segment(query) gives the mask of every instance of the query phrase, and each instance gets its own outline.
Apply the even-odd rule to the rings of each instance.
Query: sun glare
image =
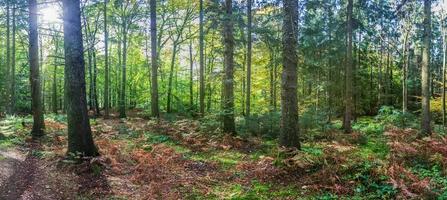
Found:
[[[46,24],[50,24],[59,23],[62,21],[61,18],[61,8],[59,8],[59,6],[55,4],[56,5],[49,5],[40,9],[41,22]]]

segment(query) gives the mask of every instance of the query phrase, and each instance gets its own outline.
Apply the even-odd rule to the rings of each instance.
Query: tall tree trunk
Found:
[[[67,108],[68,140],[68,155],[72,154],[76,155],[80,153],[84,156],[94,156],[98,155],[98,151],[93,141],[91,129],[88,115],[86,97],[85,66],[84,62],[80,10],[80,0],[63,0],[64,41],[65,57],[65,100]]]
[[[15,113],[16,99],[16,74],[15,76],[16,70],[16,6],[13,6],[12,11],[12,42],[11,67],[11,81],[10,90],[11,94],[10,105],[10,112],[11,114]]]
[[[233,33],[232,4],[232,0],[225,0],[224,4],[225,14],[224,25],[223,29],[224,57],[224,67],[223,88],[223,130],[227,133],[236,134],[234,116],[234,38]]]
[[[202,116],[205,114],[205,87],[204,68],[205,70],[204,61],[204,31],[203,29],[204,19],[203,0],[200,0],[199,7],[200,11],[199,16],[199,58],[200,62],[199,71],[199,79],[200,85],[199,90],[199,102],[200,112]]]
[[[344,126],[343,126],[346,133],[350,133],[352,131],[351,122],[352,118],[353,96],[352,85],[353,79],[353,70],[352,43],[352,16],[353,4],[353,0],[348,0],[347,11],[347,62],[345,76],[345,80],[346,84],[345,89],[345,109],[344,122]]]
[[[430,51],[431,43],[430,45],[431,35],[431,0],[424,0],[424,20],[423,25],[424,23],[423,50],[422,57],[421,78],[422,84],[421,82],[422,90],[422,106],[421,133],[424,135],[431,135],[431,130],[430,121],[431,123],[430,114]]]
[[[110,114],[109,91],[110,74],[109,70],[109,66],[108,47],[108,39],[109,41],[108,31],[107,24],[108,26],[107,19],[107,6],[108,0],[104,0],[104,42],[105,48],[104,46],[105,56],[105,74],[104,93],[104,119],[108,119]]]
[[[127,56],[127,25],[124,21],[122,29],[123,40],[122,59],[122,74],[121,79],[122,77],[121,84],[121,89],[119,101],[119,117],[122,118],[126,118],[126,84],[127,86],[126,78]]]
[[[94,49],[92,50],[93,54],[93,90],[93,101],[95,116],[100,116],[100,112],[98,98],[97,78],[97,70],[98,72],[97,66],[96,49]]]
[[[298,29],[298,1],[294,0],[283,0],[284,3],[283,8],[284,15],[283,24],[283,64],[282,81],[281,104],[281,131],[279,141],[280,145],[286,147],[295,147],[300,149],[299,129],[298,120],[298,109],[297,86],[297,68],[298,62],[297,49],[298,43],[297,39]]]
[[[250,118],[251,100],[251,74],[252,54],[252,0],[247,0],[247,19],[248,17],[247,24],[247,73],[246,77],[247,81],[246,96],[246,107],[245,105],[246,110],[245,115],[246,113],[246,117]]]
[[[193,68],[194,70],[193,62],[192,45],[192,40],[190,40],[189,48],[189,52],[190,70],[190,102],[190,109],[193,110],[194,106],[194,99],[193,95],[194,91],[193,90],[194,86],[193,77]]]
[[[42,112],[45,113],[45,80],[45,76],[43,70],[43,54],[42,39],[41,35],[38,35],[38,40],[39,48],[38,46],[39,52],[39,68],[41,71],[41,86],[41,94],[42,108]]]
[[[29,52],[30,74],[31,92],[32,100],[33,122],[33,127],[31,133],[34,138],[42,136],[44,133],[44,118],[42,104],[42,92],[40,83],[39,62],[39,47],[38,34],[37,11],[37,4],[36,0],[28,0],[29,12]]]
[[[58,105],[57,88],[57,66],[55,62],[54,64],[53,75],[52,92],[52,109],[53,113],[57,114],[58,110]]]
[[[152,82],[151,89],[151,106],[152,116],[158,118],[160,115],[159,111],[158,86],[158,68],[157,41],[157,34],[156,13],[156,0],[150,0],[150,17],[151,39],[151,80],[152,78],[151,84]]]
[[[11,66],[11,52],[10,37],[11,33],[10,28],[10,0],[6,0],[6,77],[5,77],[7,85],[9,85],[10,72]],[[10,96],[10,92],[8,89],[6,92],[6,99],[9,100]],[[9,113],[10,115],[10,109],[6,109]]]
[[[51,105],[52,111],[55,114],[59,113],[58,112],[58,97],[57,92],[58,94],[57,83],[57,58],[59,46],[57,37],[55,36],[54,35],[53,40],[55,44],[54,59],[53,67],[53,71],[52,90],[52,99],[51,97],[52,103]]]
[[[167,101],[167,105],[166,103],[167,109],[167,113],[171,113],[172,111],[171,105],[172,93],[172,85],[174,73],[175,61],[177,50],[177,41],[174,41],[173,43],[173,47],[171,61],[169,76],[168,80],[168,84]]]
[[[403,67],[402,86],[403,86],[402,97],[403,101],[402,102],[402,109],[403,113],[406,113],[408,108],[408,87],[407,83],[408,75],[408,66],[410,61],[409,50],[408,39],[409,35],[409,31],[407,31],[405,35],[404,42],[403,46],[404,45],[403,63]]]

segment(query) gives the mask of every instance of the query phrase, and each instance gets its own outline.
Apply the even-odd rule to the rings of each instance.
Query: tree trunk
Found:
[[[232,0],[225,0],[224,4],[225,14],[224,25],[223,29],[224,57],[224,66],[223,89],[223,129],[225,133],[236,134],[234,116],[234,38],[233,33],[232,4]]]
[[[250,117],[251,103],[251,74],[252,54],[252,0],[247,0],[247,16],[248,20],[247,25],[247,73],[246,77],[247,81],[246,90],[246,111],[245,113],[248,118]]]
[[[194,99],[193,95],[194,91],[193,90],[194,86],[193,77],[193,68],[194,70],[193,62],[192,45],[192,40],[190,40],[189,48],[189,52],[190,68],[190,100],[190,109],[193,110],[194,108]]]
[[[157,35],[156,14],[156,0],[150,0],[150,17],[151,39],[151,80],[152,78],[151,84],[152,82],[151,89],[151,106],[152,116],[158,118],[160,115],[159,111],[158,94],[158,68],[157,41]]]
[[[110,79],[108,51],[108,40],[109,40],[107,24],[107,6],[108,0],[104,0],[104,42],[105,48],[104,46],[105,56],[105,74],[104,93],[104,119],[108,119],[110,114],[109,107],[110,109],[109,96],[109,85]]]
[[[31,133],[34,138],[42,136],[44,133],[44,118],[42,104],[42,92],[40,83],[39,62],[39,47],[38,34],[37,11],[37,4],[36,0],[28,0],[29,12],[29,52],[30,74],[31,91],[32,101],[33,123],[32,133]]]
[[[281,131],[279,140],[280,146],[289,147],[295,147],[300,149],[299,129],[298,120],[298,110],[297,87],[297,68],[298,62],[297,49],[298,43],[297,39],[298,29],[298,1],[294,0],[284,0],[283,13],[284,11],[283,28],[283,65],[282,80],[281,103]]]
[[[176,55],[177,51],[177,41],[174,41],[173,43],[173,47],[171,61],[169,76],[168,80],[168,84],[167,101],[167,105],[166,103],[167,109],[167,113],[171,113],[172,111],[171,105],[172,91],[172,85],[174,72],[175,60]]]
[[[15,113],[16,99],[16,74],[15,76],[16,70],[16,6],[13,6],[12,11],[12,41],[11,68],[11,76],[10,74],[11,81],[10,90],[11,94],[10,105],[10,112],[11,114]]]
[[[93,141],[89,120],[87,108],[86,95],[85,70],[85,66],[83,54],[83,49],[81,25],[80,10],[80,0],[63,0],[64,41],[65,57],[65,100],[67,108],[68,140],[68,155],[76,155],[80,154],[84,156],[94,156],[98,155],[98,151]]]
[[[421,73],[422,99],[421,106],[422,104],[421,135],[431,135],[430,116],[430,51],[431,43],[430,45],[431,33],[431,0],[424,0],[424,28],[423,45],[422,62]]]
[[[11,52],[10,37],[11,33],[10,28],[10,0],[6,0],[6,75],[5,79],[7,84],[5,85],[9,85],[10,72],[11,66]],[[10,100],[10,91],[8,90],[7,89],[5,93],[6,95],[6,99],[7,101]],[[9,112],[10,112],[10,109],[5,109]]]
[[[352,18],[353,0],[348,0],[347,11],[347,62],[345,76],[345,80],[346,84],[345,89],[345,105],[344,126],[344,131],[349,134],[352,130],[351,125],[352,116],[353,98],[352,84],[353,80],[353,72],[352,43]]]
[[[58,105],[57,86],[57,58],[59,46],[57,37],[55,36],[53,37],[55,48],[54,55],[55,55],[53,63],[53,71],[52,90],[52,96],[51,101],[52,99],[51,108],[53,113],[56,114],[58,113]]]
[[[402,102],[402,109],[403,113],[406,113],[408,108],[408,87],[407,83],[408,75],[408,66],[410,61],[409,50],[408,39],[409,35],[409,31],[408,31],[405,36],[404,41],[404,50],[403,59],[404,63],[403,68],[402,85],[403,90],[402,97],[403,101]]]
[[[93,58],[93,84],[92,82],[93,88],[93,101],[95,116],[100,116],[100,112],[98,99],[97,76],[97,62],[96,53],[96,49],[94,49],[92,50]]]
[[[122,118],[126,118],[126,84],[127,86],[126,77],[127,79],[126,74],[127,50],[127,24],[125,23],[123,23],[122,31],[123,36],[123,40],[122,59],[122,74],[121,79],[122,77],[121,84],[121,89],[119,101],[119,117]]]
[[[200,85],[199,90],[199,102],[200,112],[202,116],[205,114],[205,88],[204,69],[205,69],[204,62],[204,32],[203,28],[204,18],[203,4],[203,0],[200,0],[199,7],[200,11],[199,16],[199,58],[200,61],[199,72]]]

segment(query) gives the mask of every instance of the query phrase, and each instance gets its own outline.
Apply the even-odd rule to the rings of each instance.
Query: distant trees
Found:
[[[68,153],[75,154],[80,153],[85,156],[95,156],[99,154],[93,140],[87,109],[86,94],[85,71],[85,61],[84,63],[81,22],[80,0],[63,0],[63,17],[65,60],[65,100],[67,108],[68,138]]]
[[[297,87],[297,74],[298,62],[297,49],[298,43],[297,39],[298,29],[298,1],[292,0],[283,0],[283,16],[284,14],[283,23],[283,67],[281,89],[281,131],[279,141],[280,145],[286,147],[295,147],[300,149],[299,129],[298,120],[298,110]]]

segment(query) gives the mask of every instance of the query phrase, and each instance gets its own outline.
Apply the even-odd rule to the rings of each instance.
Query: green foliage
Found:
[[[375,118],[385,125],[390,124],[398,127],[405,128],[403,127],[417,128],[419,127],[418,120],[416,116],[408,112],[405,113],[390,106],[384,106],[379,109],[379,113]]]
[[[272,139],[273,138],[277,138],[280,131],[280,113],[278,112],[269,112],[265,114],[254,114],[249,117],[245,117],[241,119],[238,128],[239,126],[239,132],[244,133],[249,133],[249,134],[263,137]]]
[[[447,174],[445,173],[445,169],[444,169],[439,165],[434,165],[430,167],[426,165],[424,165],[418,164],[411,168],[413,172],[421,178],[429,178],[433,183],[437,185],[432,191],[442,195],[437,198],[440,199],[444,199],[447,195]]]

